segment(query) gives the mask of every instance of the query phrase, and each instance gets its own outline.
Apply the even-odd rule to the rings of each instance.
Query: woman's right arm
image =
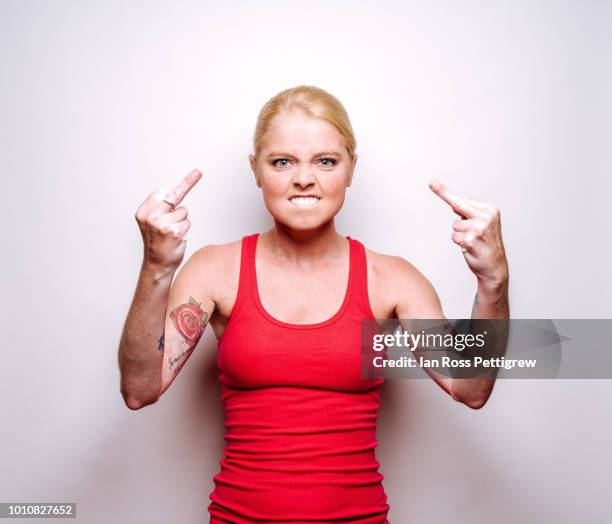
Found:
[[[164,198],[178,205],[187,193],[201,177],[201,172],[194,170],[170,193],[160,190],[153,193],[137,208],[136,217],[144,241],[144,254],[136,289],[124,326],[119,345],[118,360],[121,378],[120,391],[127,406],[134,410],[155,402],[170,384],[196,345],[214,308],[205,287],[201,285],[201,264],[206,258],[207,249],[203,248],[192,256],[179,273],[173,284],[173,277],[184,256],[186,242],[185,235],[190,226],[185,206],[173,208]]]

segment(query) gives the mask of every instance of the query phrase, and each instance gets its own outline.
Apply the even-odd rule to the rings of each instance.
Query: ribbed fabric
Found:
[[[360,374],[361,320],[375,318],[368,302],[366,257],[363,244],[347,235],[350,247],[350,272],[344,300],[339,310],[327,320],[313,324],[290,324],[272,317],[264,308],[259,297],[255,268],[255,251],[259,232],[242,237],[240,273],[237,299],[224,332],[220,338],[217,362],[222,389],[221,399],[225,410],[226,446],[219,473],[213,478],[215,485],[208,508],[212,523],[276,523],[293,524],[347,522],[362,524],[388,524],[387,515],[389,507],[375,455],[377,410],[380,404],[380,388],[385,379],[361,379]]]

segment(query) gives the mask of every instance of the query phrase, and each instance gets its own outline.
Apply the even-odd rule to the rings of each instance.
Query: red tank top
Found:
[[[221,398],[225,412],[226,446],[219,473],[213,477],[215,485],[208,508],[212,523],[281,523],[288,524],[344,522],[363,524],[387,524],[388,503],[375,453],[377,412],[383,378],[365,379],[360,377],[361,319],[375,319],[369,304],[365,250],[360,242],[347,236],[350,248],[350,270],[344,300],[338,311],[325,321],[312,324],[290,324],[274,318],[265,310],[259,297],[255,267],[255,251],[259,232],[242,237],[240,272],[237,298],[224,332],[219,339],[217,362],[222,389]]]

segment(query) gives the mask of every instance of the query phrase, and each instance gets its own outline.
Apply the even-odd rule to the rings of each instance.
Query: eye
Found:
[[[325,167],[332,167],[336,165],[338,161],[334,159],[329,157],[325,157],[320,159],[320,162],[324,162],[322,165]],[[278,158],[276,159],[275,159],[271,162],[274,167],[285,167],[289,164],[284,163],[282,164],[277,163],[280,162],[288,162],[288,159],[284,158]]]

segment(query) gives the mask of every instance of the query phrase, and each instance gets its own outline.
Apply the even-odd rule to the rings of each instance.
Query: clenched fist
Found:
[[[147,198],[137,209],[135,217],[140,229],[144,244],[144,255],[143,264],[150,265],[171,271],[176,270],[181,263],[184,256],[186,241],[185,236],[191,224],[187,216],[189,212],[185,206],[178,206],[186,195],[201,178],[203,173],[196,169],[191,172],[170,192],[160,189],[150,194]]]

